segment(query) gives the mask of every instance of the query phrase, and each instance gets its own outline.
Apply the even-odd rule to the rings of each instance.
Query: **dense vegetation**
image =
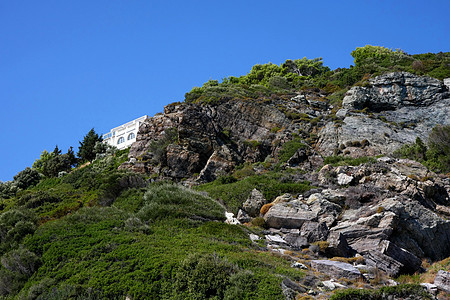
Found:
[[[288,261],[258,251],[259,247],[248,239],[248,228],[224,224],[224,208],[209,197],[175,184],[162,182],[148,185],[140,175],[117,170],[117,166],[126,159],[127,152],[119,152],[114,156],[107,156],[61,177],[45,178],[33,187],[18,192],[15,197],[0,200],[3,208],[0,214],[0,226],[1,242],[0,295],[17,296],[24,299],[85,299],[122,298],[128,295],[133,298],[196,299],[210,298],[221,299],[279,299],[281,295],[280,283],[283,277],[301,278],[303,273],[290,269]]]
[[[373,290],[351,289],[338,291],[329,299],[334,300],[372,300],[393,299],[397,298],[401,299],[415,297],[412,299],[433,299],[433,297],[427,293],[423,287],[417,284],[404,284],[406,285],[390,286],[384,287],[377,290]]]
[[[428,138],[428,146],[419,138],[416,139],[415,143],[409,145],[405,145],[394,153],[395,155],[399,157],[412,159],[420,162],[431,170],[442,173],[450,173],[450,126],[435,126],[433,129]]]
[[[355,84],[363,84],[368,78],[388,72],[399,71],[404,71],[420,75],[426,75],[440,79],[450,77],[450,53],[433,53],[409,55],[401,50],[393,50],[383,47],[368,45],[364,47],[356,48],[351,54],[354,59],[354,65],[349,68],[340,68],[333,70],[323,64],[322,58],[289,60],[279,66],[271,63],[255,65],[248,74],[237,77],[232,76],[224,79],[220,82],[216,80],[209,80],[200,87],[195,87],[185,95],[185,102],[206,103],[213,103],[233,99],[254,99],[268,101],[282,97],[287,94],[291,94],[300,89],[320,89],[327,94],[328,100],[332,101],[336,98],[341,98],[346,89]]]
[[[259,244],[249,240],[249,233],[259,233],[262,228],[231,225],[223,223],[225,209],[236,213],[255,187],[260,190],[268,202],[285,193],[302,194],[314,187],[299,176],[302,171],[286,168],[286,163],[298,150],[309,147],[299,135],[281,145],[277,158],[254,164],[245,163],[229,174],[209,183],[197,186],[194,190],[166,181],[153,182],[152,174],[144,175],[117,169],[128,158],[128,150],[119,151],[100,142],[101,138],[93,129],[82,139],[76,156],[71,146],[65,154],[56,146],[52,153],[44,150],[31,168],[27,168],[17,174],[12,181],[0,184],[0,299],[123,299],[127,296],[136,299],[283,299],[281,283],[285,277],[299,281],[303,276],[302,271],[290,267],[290,262],[261,249]],[[233,99],[267,101],[290,95],[301,89],[319,90],[325,94],[327,102],[338,103],[348,88],[355,84],[364,84],[369,77],[389,71],[405,71],[441,78],[450,77],[450,53],[409,55],[401,51],[379,47],[367,46],[353,50],[354,66],[333,71],[323,65],[322,58],[289,60],[279,66],[274,64],[257,65],[246,75],[210,81],[186,94],[185,102],[212,103]],[[449,126],[434,128],[427,145],[419,139],[412,145],[407,145],[398,151],[398,156],[416,159],[435,171],[450,172]],[[402,296],[411,293],[420,293],[416,286],[402,286],[373,292],[354,290],[337,293],[333,299],[358,299],[365,296],[375,300],[382,293]],[[162,139],[151,143],[152,162],[156,165],[163,159],[168,145],[176,141],[177,133],[174,128]],[[368,157],[355,159],[341,156],[325,157],[325,163],[336,165],[358,165],[376,160]],[[299,118],[315,125],[322,120],[304,115],[289,115],[293,119]],[[258,141],[248,141],[249,146],[256,148]]]
[[[246,177],[241,180],[226,178],[220,178],[213,182],[201,185],[197,189],[201,191],[206,191],[212,197],[216,199],[220,199],[230,211],[237,213],[238,209],[242,207],[242,203],[250,196],[252,190],[255,188],[262,192],[265,198],[269,201],[273,201],[276,197],[285,193],[291,193],[295,195],[301,194],[307,191],[311,188],[308,182],[298,182],[287,173],[277,172],[270,172],[270,173],[259,175],[253,175]]]

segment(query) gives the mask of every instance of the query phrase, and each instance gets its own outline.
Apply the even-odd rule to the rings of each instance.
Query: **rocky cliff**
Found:
[[[121,167],[153,174],[157,174],[177,180],[191,178],[200,181],[210,181],[233,170],[236,166],[245,162],[253,163],[270,158],[278,159],[278,153],[284,143],[297,137],[302,138],[307,148],[292,156],[291,165],[309,161],[315,168],[319,163],[317,157],[344,154],[354,157],[390,154],[404,144],[414,142],[418,136],[426,141],[431,129],[437,125],[450,125],[450,104],[449,87],[437,79],[400,72],[387,74],[370,79],[362,86],[354,86],[345,95],[341,107],[330,105],[322,91],[306,91],[291,95],[258,101],[246,100],[232,100],[213,105],[209,104],[176,103],[166,106],[163,113],[147,120],[141,127],[137,136],[137,142],[132,145],[129,156],[130,161]],[[162,149],[158,149],[157,141],[164,139],[167,130],[174,130],[177,137]],[[164,153],[154,160],[156,151]]]
[[[448,87],[438,80],[433,78],[416,76],[405,72],[391,73],[368,80],[365,86],[355,86],[350,89],[343,100],[343,107],[336,114],[342,121],[340,127],[328,122],[321,131],[318,149],[323,155],[331,155],[338,149],[346,149],[352,156],[390,154],[404,144],[414,142],[417,137],[426,140],[432,128],[438,124],[443,125],[450,125],[450,99]],[[352,142],[366,140],[371,144],[362,151],[352,146]]]
[[[351,88],[345,95],[341,104],[332,105],[322,90],[310,90],[263,100],[233,100],[210,104],[178,103],[166,106],[163,113],[147,120],[141,127],[129,154],[129,161],[120,167],[149,174],[153,177],[166,178],[192,185],[211,181],[232,173],[241,164],[253,165],[252,172],[263,175],[267,170],[256,162],[266,162],[280,169],[291,169],[290,175],[298,182],[306,180],[315,188],[305,193],[280,195],[275,199],[266,199],[256,188],[247,199],[242,199],[236,222],[246,223],[263,216],[265,226],[264,237],[267,249],[274,252],[287,253],[309,249],[311,256],[322,260],[304,261],[307,267],[339,277],[356,278],[371,276],[369,270],[381,270],[391,276],[421,271],[423,259],[440,260],[450,256],[450,180],[448,176],[435,174],[419,163],[411,160],[394,158],[390,155],[403,145],[414,142],[418,137],[425,141],[435,125],[450,125],[450,107],[449,86],[436,79],[399,72],[378,76]],[[355,158],[370,156],[369,162],[353,166],[324,164],[324,157],[338,155]],[[355,270],[322,258],[341,257],[352,257],[356,255],[362,258]]]

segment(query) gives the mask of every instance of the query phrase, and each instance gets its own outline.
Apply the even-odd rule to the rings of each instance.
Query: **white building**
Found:
[[[116,147],[119,149],[124,149],[131,146],[136,140],[136,136],[140,126],[148,117],[147,115],[141,117],[120,126],[116,127],[112,129],[107,133],[103,135],[103,141],[108,144]]]

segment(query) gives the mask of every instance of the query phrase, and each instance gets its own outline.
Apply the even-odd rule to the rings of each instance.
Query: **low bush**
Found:
[[[250,195],[252,190],[255,188],[261,191],[266,199],[270,201],[274,200],[276,197],[285,193],[299,194],[308,191],[311,187],[308,182],[295,182],[289,179],[282,182],[279,180],[283,177],[283,173],[272,172],[266,174],[250,176],[236,182],[228,184],[222,184],[217,180],[213,182],[205,184],[195,187],[196,190],[208,192],[208,193],[212,198],[221,200],[228,209],[235,213],[236,213],[243,203]]]
[[[279,160],[281,163],[285,163],[301,148],[305,148],[306,146],[301,140],[300,138],[294,138],[294,139],[283,144],[281,149],[278,155]]]
[[[403,146],[394,152],[394,156],[404,158],[415,160],[421,163],[430,169],[435,172],[446,173],[450,173],[450,126],[443,126],[439,125],[434,127],[429,136],[427,145],[418,137],[415,142],[415,143]]]
[[[0,254],[2,254],[9,250],[15,248],[28,234],[33,234],[36,229],[36,219],[32,212],[28,210],[20,209],[12,209],[7,211],[0,214]]]
[[[254,226],[263,228],[267,228],[266,227],[265,219],[261,217],[256,217],[251,220],[251,224]]]
[[[189,256],[181,262],[176,271],[174,286],[174,292],[179,297],[183,299],[223,299],[226,290],[230,283],[230,279],[231,275],[237,273],[238,269],[237,266],[222,258],[214,254],[204,255],[195,254]]]
[[[416,299],[434,299],[424,288],[418,284],[401,284],[397,286],[389,286],[380,288],[376,290],[366,290],[356,289],[338,290],[331,296],[330,300],[352,300],[357,299],[366,300],[379,300],[391,298],[407,298],[413,297]]]
[[[225,220],[224,209],[212,199],[200,193],[175,184],[165,183],[160,184],[152,184],[147,190],[143,198],[143,206],[138,213],[139,217],[144,220],[155,220],[169,218],[188,218],[196,220]]]
[[[134,299],[178,299],[182,298],[197,299],[231,299],[237,295],[242,299],[280,299],[282,295],[280,284],[282,276],[292,275],[288,261],[252,250],[253,245],[243,228],[218,222],[205,222],[182,218],[169,218],[155,220],[147,224],[134,215],[112,207],[93,207],[82,209],[61,219],[42,225],[35,234],[25,241],[26,247],[40,257],[41,265],[20,291],[21,298],[94,299],[122,299],[128,296]],[[8,282],[9,296],[14,296],[23,284],[14,277],[2,276],[4,282]]]
[[[39,182],[41,178],[39,174],[36,170],[35,170],[28,167],[13,177],[14,179],[13,183],[14,182],[17,186],[18,188],[23,189],[27,189],[27,188],[35,185]]]

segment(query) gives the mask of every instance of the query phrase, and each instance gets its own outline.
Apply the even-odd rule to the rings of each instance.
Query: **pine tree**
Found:
[[[97,156],[94,150],[96,142],[102,142],[102,137],[97,134],[94,130],[94,128],[92,128],[84,138],[82,142],[81,140],[79,143],[80,144],[79,149],[77,155],[80,161],[80,163],[83,163],[87,161],[91,161]]]

